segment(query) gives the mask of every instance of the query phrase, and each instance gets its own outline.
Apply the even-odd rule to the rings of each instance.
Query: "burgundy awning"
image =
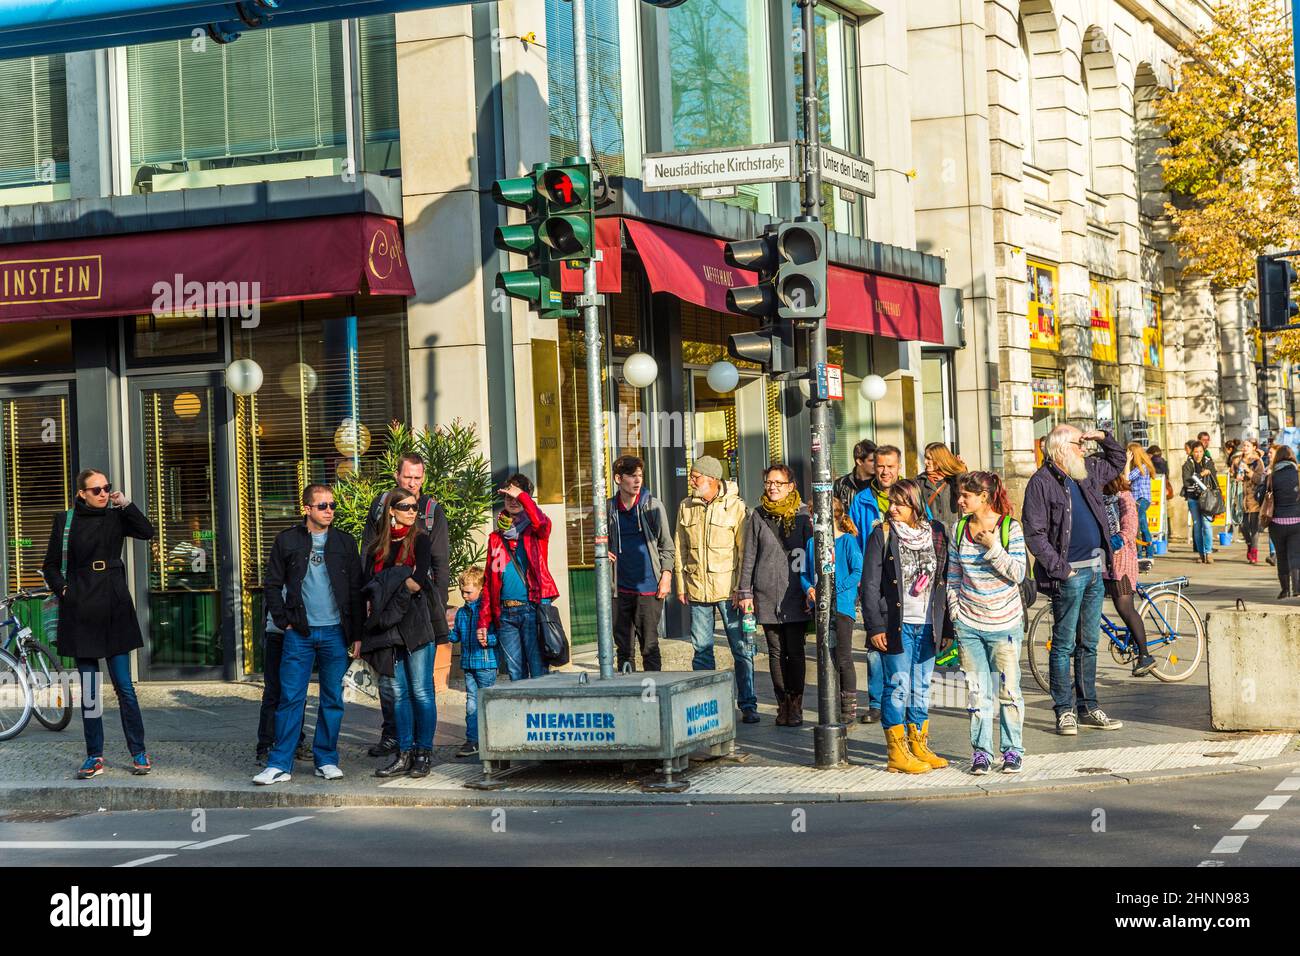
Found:
[[[641,257],[651,288],[716,311],[727,312],[726,293],[729,288],[752,285],[758,280],[754,273],[729,265],[723,256],[725,240],[638,220],[608,217],[597,221],[597,244],[604,252],[606,263],[619,261],[617,223],[621,221]],[[828,271],[828,327],[833,329],[884,336],[909,341],[944,342],[939,287],[885,276],[831,264]],[[619,273],[613,269],[598,270],[598,291],[612,293],[620,290]]]
[[[398,221],[370,213],[0,246],[0,321],[178,312],[199,307],[215,312],[243,305],[364,293],[411,296],[414,291]]]

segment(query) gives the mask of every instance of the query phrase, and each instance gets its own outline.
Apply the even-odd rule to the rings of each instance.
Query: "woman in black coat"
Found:
[[[386,495],[386,515],[370,553],[364,555],[365,593],[370,603],[365,639],[358,648],[379,674],[381,683],[391,692],[398,747],[391,764],[376,771],[378,777],[409,775],[420,778],[430,773],[436,717],[436,700],[434,688],[434,662],[436,651],[436,628],[430,616],[431,605],[440,609],[430,577],[431,539],[416,522],[417,496],[398,486]],[[446,634],[446,621],[441,617],[441,634]]]
[[[927,520],[918,482],[905,478],[891,488],[888,520],[877,526],[868,540],[860,591],[869,645],[882,653],[885,679],[882,720],[889,752],[888,769],[892,772],[922,773],[948,765],[928,748],[928,714],[930,682],[937,650],[942,642],[947,622],[946,583],[948,564],[947,534],[942,522]]]
[[[1288,445],[1275,446],[1271,469],[1264,483],[1264,493],[1272,491],[1274,508],[1268,531],[1276,556],[1276,566],[1281,588],[1279,599],[1300,596],[1300,476],[1295,455]]]
[[[737,595],[742,613],[753,613],[758,624],[763,624],[768,647],[770,673],[778,705],[777,726],[801,726],[806,671],[805,634],[810,615],[802,582],[806,543],[813,535],[813,525],[796,487],[790,467],[775,464],[765,471],[765,492],[759,506],[749,513],[744,532],[743,556],[737,582]]]
[[[128,586],[122,556],[124,538],[151,539],[156,532],[146,516],[119,491],[113,491],[104,473],[88,469],[77,475],[77,494],[73,510],[56,514],[42,570],[45,581],[60,601],[56,647],[62,656],[75,658],[81,680],[81,703],[87,758],[77,773],[77,779],[88,779],[103,773],[102,685],[98,661],[104,658],[118,701],[124,733],[132,756],[131,772],[138,775],[151,771],[151,761],[145,747],[143,721],[130,676],[130,653],[144,645]]]

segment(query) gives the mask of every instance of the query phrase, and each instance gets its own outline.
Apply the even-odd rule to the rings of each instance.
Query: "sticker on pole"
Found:
[[[819,363],[816,367],[816,396],[818,400],[842,401],[844,399],[843,386],[842,367],[837,365],[825,363]]]

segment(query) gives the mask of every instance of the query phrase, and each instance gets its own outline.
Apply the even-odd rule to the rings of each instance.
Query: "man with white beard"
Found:
[[[1111,731],[1121,727],[1121,722],[1112,720],[1097,706],[1095,681],[1102,601],[1104,596],[1103,576],[1113,557],[1101,489],[1125,469],[1126,450],[1110,433],[1099,431],[1084,432],[1071,425],[1058,425],[1048,434],[1043,445],[1044,464],[1031,478],[1026,488],[1022,517],[1026,545],[1035,558],[1034,577],[1039,590],[1052,600],[1054,622],[1049,661],[1057,734],[1075,736],[1079,725]],[[1100,454],[1085,457],[1083,444],[1091,439],[1099,442]],[[1072,659],[1075,667],[1073,683],[1070,670]]]

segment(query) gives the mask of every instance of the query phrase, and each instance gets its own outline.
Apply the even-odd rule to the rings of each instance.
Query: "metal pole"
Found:
[[[838,721],[838,674],[833,660],[832,603],[834,599],[834,534],[832,523],[830,452],[830,415],[827,401],[817,398],[815,386],[810,400],[815,546],[818,597],[815,614],[817,653],[818,722],[814,729],[815,768],[826,769],[844,765],[847,761],[847,728]],[[803,220],[818,220],[821,200],[819,105],[816,74],[814,0],[799,0],[803,38],[803,121],[805,138]],[[823,319],[809,333],[809,369],[814,376],[819,365],[827,363],[827,340],[826,325]]]
[[[582,305],[588,386],[589,435],[592,475],[591,495],[594,550],[597,636],[600,677],[605,680],[614,677],[611,594],[612,588],[607,529],[605,460],[606,454],[602,394],[603,347],[597,299],[596,264],[593,258],[584,267]],[[576,87],[577,148],[579,156],[590,162],[594,156],[591,138],[585,0],[571,0],[572,6]]]

